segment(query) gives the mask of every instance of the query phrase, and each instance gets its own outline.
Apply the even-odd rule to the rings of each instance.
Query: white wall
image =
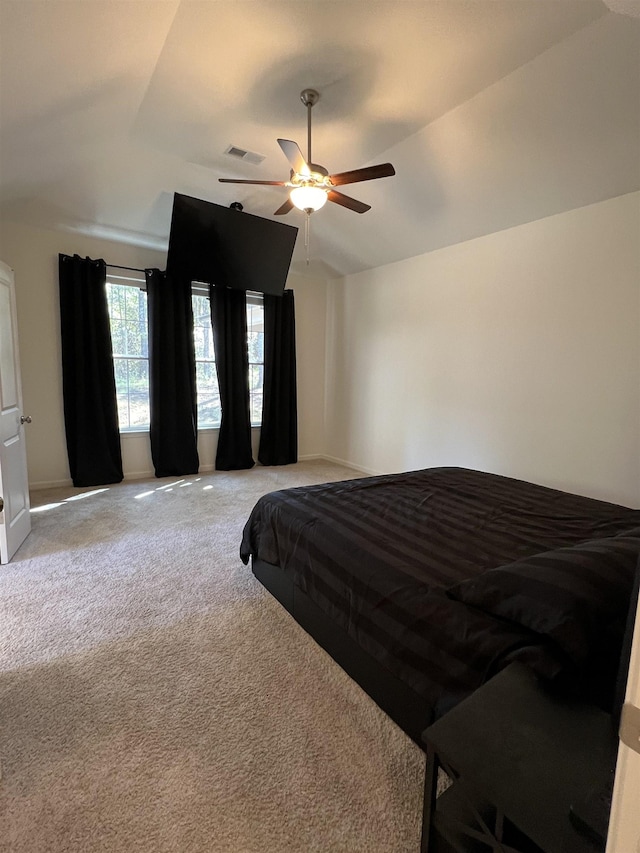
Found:
[[[640,507],[640,193],[633,193],[348,277],[329,285],[327,333],[327,455],[375,473],[442,465],[456,465],[491,471]]]
[[[41,230],[10,222],[2,222],[0,229],[0,258],[15,270],[20,352],[25,413],[31,415],[33,422],[26,431],[30,487],[70,483],[64,432],[58,287],[58,253],[87,255],[94,258],[102,257],[109,263],[142,268],[152,266],[165,267],[166,253],[60,231]],[[323,393],[324,389],[326,282],[292,275],[287,285],[295,290],[297,321],[298,365],[299,450],[301,456],[319,455],[324,449]],[[153,473],[147,434],[124,436],[122,442],[123,464],[126,477],[145,476]],[[202,470],[213,469],[218,431],[207,431],[198,435]],[[257,443],[258,430],[253,437]]]

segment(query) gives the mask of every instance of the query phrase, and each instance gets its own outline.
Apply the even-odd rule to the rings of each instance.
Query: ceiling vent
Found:
[[[266,156],[255,152],[252,152],[234,145],[229,145],[229,146],[224,153],[236,159],[239,159],[257,166],[262,163]]]

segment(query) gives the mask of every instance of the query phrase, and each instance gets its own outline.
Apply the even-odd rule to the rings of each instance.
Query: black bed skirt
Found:
[[[289,579],[279,567],[252,557],[252,571],[265,588],[277,599],[302,627],[376,703],[399,726],[422,748],[421,735],[425,728],[433,722],[433,712],[428,702],[387,670],[359,646]]]

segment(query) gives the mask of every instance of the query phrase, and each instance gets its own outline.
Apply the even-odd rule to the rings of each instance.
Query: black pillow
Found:
[[[596,649],[604,632],[623,631],[640,553],[640,531],[633,530],[630,534],[596,540],[533,555],[491,570],[448,589],[447,596],[490,614],[512,621],[555,641],[576,666],[584,666]]]

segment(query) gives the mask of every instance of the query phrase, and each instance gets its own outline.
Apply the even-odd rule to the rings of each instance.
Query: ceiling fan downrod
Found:
[[[302,91],[300,95],[301,102],[307,107],[307,163],[312,165],[311,146],[311,113],[312,107],[316,104],[320,96],[316,89],[307,88]]]

